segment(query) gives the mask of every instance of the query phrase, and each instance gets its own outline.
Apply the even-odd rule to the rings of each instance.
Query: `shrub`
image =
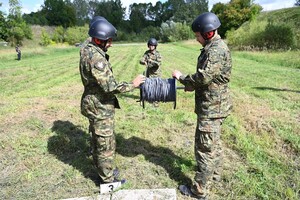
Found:
[[[161,38],[163,42],[173,42],[181,40],[185,40],[191,38],[192,36],[192,32],[189,26],[188,26],[184,23],[176,23],[173,21],[168,21],[164,23],[162,23],[161,28]]]
[[[87,25],[83,27],[72,27],[68,28],[65,34],[65,42],[69,43],[69,44],[73,45],[77,43],[80,43],[86,40],[88,36],[88,27]]]
[[[50,36],[48,34],[43,27],[41,35],[41,40],[40,45],[44,46],[48,46],[51,42]]]
[[[65,33],[65,29],[61,26],[59,26],[55,28],[54,33],[52,37],[52,40],[56,42],[57,43],[63,43],[64,41]]]
[[[267,26],[266,25],[264,40],[264,46],[265,46],[270,49],[287,49],[292,48],[296,46],[296,42],[294,37],[292,28],[287,24],[277,24],[270,22],[269,22]]]
[[[300,33],[299,28],[300,9],[292,8],[287,9],[282,9],[268,12],[264,12],[259,15],[256,19],[249,22],[244,23],[240,28],[235,31],[228,31],[226,35],[227,42],[232,48],[236,48],[244,50],[255,49],[261,50],[264,49],[280,50],[291,49],[300,49]]]

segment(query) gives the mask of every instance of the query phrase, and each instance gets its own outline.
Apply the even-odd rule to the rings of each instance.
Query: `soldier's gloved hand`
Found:
[[[143,83],[145,82],[146,77],[143,75],[138,75],[133,81],[133,83],[134,87],[138,87]]]

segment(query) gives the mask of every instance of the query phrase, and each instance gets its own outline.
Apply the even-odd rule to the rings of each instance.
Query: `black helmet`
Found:
[[[150,38],[148,41],[147,46],[148,44],[148,48],[151,44],[151,46],[157,46],[158,44],[157,40],[154,38]]]
[[[89,24],[89,27],[91,27],[91,26],[95,21],[102,20],[106,20],[107,21],[104,17],[100,16],[94,16],[91,20]]]
[[[208,12],[206,12],[200,15],[194,20],[192,24],[192,28],[193,32],[197,32],[204,33],[209,32],[215,30],[220,27],[221,24],[219,19],[214,13]]]
[[[116,29],[111,23],[106,20],[96,20],[95,22],[91,24],[89,31],[89,33],[88,33],[90,37],[97,38],[101,40],[109,40],[107,39],[116,37],[117,30]]]

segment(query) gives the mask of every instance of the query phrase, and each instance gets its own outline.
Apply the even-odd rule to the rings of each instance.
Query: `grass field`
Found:
[[[93,168],[89,148],[88,121],[80,113],[80,100],[83,90],[78,69],[79,48],[62,46],[56,47],[22,49],[22,61],[15,60],[17,56],[13,48],[0,48],[0,199],[59,199],[93,195],[97,195],[98,187],[95,183],[97,176]],[[221,182],[214,185],[211,192],[213,200],[247,200],[262,199],[267,200],[300,199],[300,61],[299,52],[270,53],[266,52],[232,52],[233,66],[231,86],[234,103],[234,110],[224,123],[222,134],[225,155],[224,162],[224,172]],[[117,151],[116,160],[122,176],[128,180],[123,189],[177,188],[179,184],[188,183],[194,174],[195,164],[193,153],[193,146],[196,117],[194,113],[194,93],[186,93],[182,90],[177,91],[177,108],[173,110],[173,102],[161,103],[157,109],[146,103],[144,110],[139,103],[139,91],[118,95],[122,109],[116,111],[116,121]],[[163,78],[170,78],[173,69],[179,69],[184,73],[194,73],[200,46],[192,41],[180,43],[168,44],[159,44],[158,49],[163,57]],[[118,81],[130,81],[144,70],[138,61],[147,48],[145,44],[116,45],[108,50],[115,75]],[[177,192],[177,199],[182,200],[188,199]]]

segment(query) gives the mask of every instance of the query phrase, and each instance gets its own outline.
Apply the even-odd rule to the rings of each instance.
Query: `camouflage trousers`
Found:
[[[112,182],[114,178],[113,175],[113,170],[115,166],[114,160],[115,154],[116,144],[114,130],[114,117],[104,119],[100,119],[102,120],[96,119],[90,120],[90,125],[89,130],[92,136],[91,141],[92,154],[94,163],[98,174],[101,179],[102,183],[107,183]]]
[[[198,118],[197,122],[197,126],[195,134],[195,156],[198,168],[194,178],[192,189],[193,194],[206,196],[208,193],[208,188],[213,178],[214,174],[221,175],[222,163],[222,145],[220,137],[221,131],[221,126],[224,119],[223,118],[219,119],[202,119]]]

